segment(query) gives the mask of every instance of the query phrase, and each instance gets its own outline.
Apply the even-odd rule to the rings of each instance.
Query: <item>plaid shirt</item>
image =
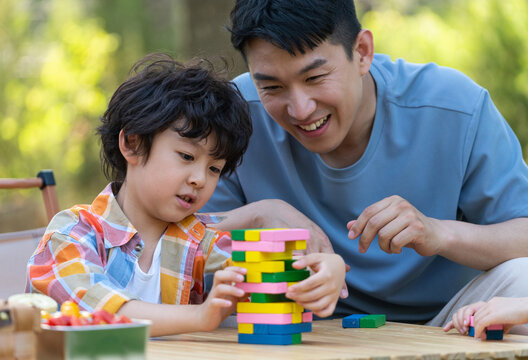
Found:
[[[37,248],[28,263],[28,291],[46,294],[61,303],[67,300],[74,300],[82,308],[89,311],[102,308],[114,314],[126,301],[136,298],[123,290],[131,279],[135,265],[143,249],[143,242],[135,229],[120,208],[109,184],[96,198],[91,205],[77,205],[68,210],[62,211],[53,218]],[[171,223],[161,238],[161,267],[160,282],[162,303],[177,304],[202,303],[205,297],[203,281],[205,272],[212,272],[227,266],[230,261],[230,253],[221,249],[229,247],[229,237],[218,231],[206,227],[202,221],[209,222],[215,218],[206,215],[195,214],[188,217],[177,223]]]

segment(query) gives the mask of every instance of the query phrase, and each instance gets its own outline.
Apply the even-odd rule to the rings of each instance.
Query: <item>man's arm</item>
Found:
[[[359,236],[359,252],[366,252],[377,234],[380,248],[387,253],[400,253],[403,247],[411,248],[421,255],[425,256],[440,255],[455,262],[480,270],[486,270],[513,258],[528,256],[528,218],[519,218],[491,225],[476,225],[460,221],[448,220],[439,220],[425,216],[404,199],[398,196],[393,196],[384,199],[366,208],[357,220],[349,222],[349,238],[354,239]]]

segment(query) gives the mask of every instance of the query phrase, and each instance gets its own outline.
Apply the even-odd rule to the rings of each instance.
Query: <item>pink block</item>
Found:
[[[237,322],[240,323],[265,324],[292,324],[292,314],[276,314],[270,313],[272,314],[254,313],[237,313]]]
[[[269,283],[248,283],[245,282],[241,283],[237,283],[235,286],[243,290],[247,293],[258,293],[275,294],[286,293],[287,289],[287,282]]]
[[[260,232],[260,241],[282,241],[303,240],[308,240],[310,236],[309,230],[305,229],[285,229],[281,230],[266,230]]]
[[[313,320],[313,312],[303,312],[302,315],[302,322],[312,322]]]
[[[252,242],[254,241],[232,241],[232,250],[239,251],[250,251],[273,252],[285,252],[285,243],[283,242],[258,241]]]
[[[474,327],[474,316],[470,316],[469,325],[469,326]]]
[[[502,330],[504,329],[502,324],[492,324],[494,325],[487,326],[486,329],[487,330]]]

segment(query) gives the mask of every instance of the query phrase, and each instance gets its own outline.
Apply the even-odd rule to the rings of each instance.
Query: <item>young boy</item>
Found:
[[[130,317],[152,320],[151,337],[185,332],[214,330],[235,309],[236,301],[244,296],[244,292],[233,285],[243,280],[245,268],[227,267],[230,255],[221,248],[230,239],[201,222],[208,216],[194,215],[210,198],[221,175],[231,173],[240,161],[252,131],[247,106],[235,86],[215,75],[211,69],[200,64],[181,65],[166,55],[154,54],[140,61],[133,69],[135,74],[116,90],[98,128],[102,143],[103,169],[112,182],[99,194],[91,205],[78,205],[59,213],[52,221],[28,265],[29,290],[49,295],[60,303],[70,299],[86,310],[103,309]],[[315,309],[324,306],[333,310],[344,275],[344,261],[335,255],[312,254],[297,262],[299,267],[310,265],[318,274],[302,282],[289,294],[291,298]],[[203,282],[204,272],[214,272],[214,280],[210,293],[205,297]],[[314,283],[327,278],[338,279],[324,282],[323,286]]]
[[[528,324],[528,298],[506,297],[495,297],[487,302],[482,301],[462,307],[453,315],[452,320],[448,322],[444,328],[444,332],[455,328],[462,334],[468,333],[469,327],[469,320],[470,316],[474,315],[474,322],[475,338],[487,338],[484,329],[488,326],[496,324],[503,324],[505,333],[509,332],[515,325]],[[528,327],[524,326],[516,326],[516,334],[528,335]]]

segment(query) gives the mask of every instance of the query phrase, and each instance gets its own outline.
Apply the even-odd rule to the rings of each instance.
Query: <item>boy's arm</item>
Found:
[[[129,294],[117,290],[106,274],[100,256],[95,249],[88,245],[80,242],[67,235],[56,232],[46,234],[36,251],[30,259],[28,265],[28,278],[31,292],[37,292],[45,294],[53,298],[60,303],[68,300],[72,300],[79,304],[80,308],[89,311],[97,309],[103,309],[114,314],[123,304],[134,298]]]

